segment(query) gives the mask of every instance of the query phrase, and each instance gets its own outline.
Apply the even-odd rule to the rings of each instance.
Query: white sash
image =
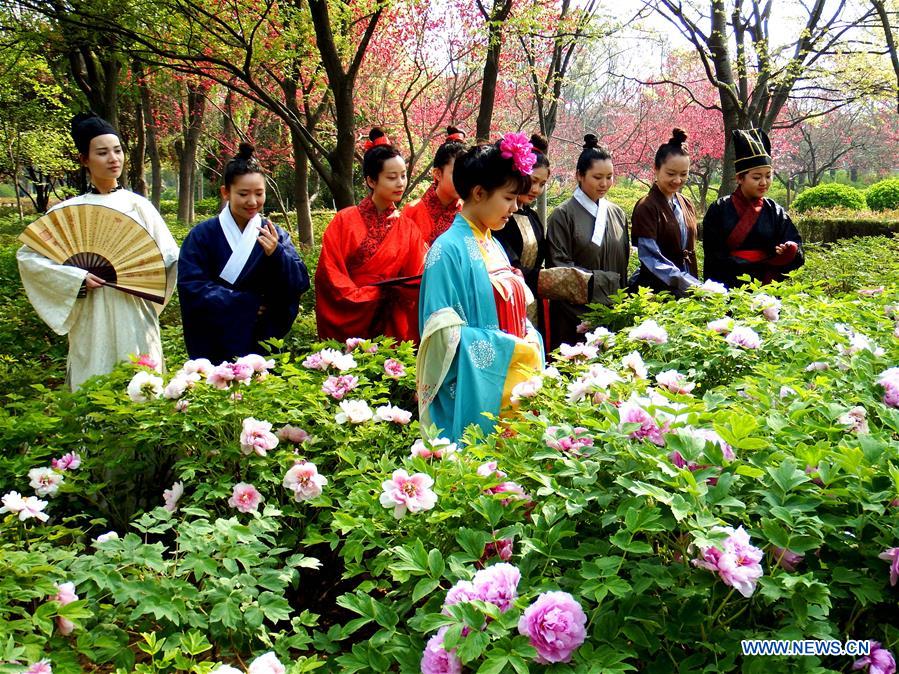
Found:
[[[592,200],[578,187],[574,191],[573,198],[580,204],[595,218],[593,234],[590,241],[600,248],[602,244],[607,224],[607,219],[609,203],[607,199],[603,198],[596,202]]]
[[[251,218],[242,233],[230,211],[230,207],[227,202],[219,215],[221,227],[232,253],[220,274],[220,278],[233,285],[244,268],[256,242],[260,225],[262,221],[261,217],[258,213]]]

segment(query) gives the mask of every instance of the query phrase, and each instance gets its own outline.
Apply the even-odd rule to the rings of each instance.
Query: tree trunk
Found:
[[[199,139],[202,130],[206,99],[204,93],[197,84],[187,84],[187,109],[188,113],[185,127],[182,132],[182,137],[176,144],[176,150],[179,160],[178,220],[186,224],[192,224],[194,217],[194,197],[196,158]]]
[[[297,225],[299,242],[306,245],[311,245],[314,239],[314,235],[308,187],[309,175],[309,165],[305,150],[299,139],[299,132],[292,128],[291,135],[294,162],[295,166],[293,188],[294,204],[297,216]]]
[[[146,138],[143,105],[139,99],[135,104],[135,136],[130,148],[128,165],[129,180],[132,190],[143,196],[147,196],[147,185],[145,177],[144,163],[146,152]]]
[[[146,153],[150,160],[151,172],[150,200],[156,209],[160,209],[162,184],[161,162],[157,140],[156,127],[149,87],[141,62],[135,62],[135,74],[137,78],[145,129]]]
[[[480,104],[476,124],[476,136],[478,140],[489,141],[494,107],[503,35],[503,24],[508,17],[512,7],[512,0],[494,0],[493,8],[489,15],[485,15],[485,19],[488,23],[488,46],[484,64]],[[482,5],[482,14],[484,9]]]

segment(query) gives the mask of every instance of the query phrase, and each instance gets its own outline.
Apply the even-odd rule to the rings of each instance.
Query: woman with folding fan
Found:
[[[127,258],[129,252],[107,235],[109,250],[87,245],[93,233],[101,232],[104,208],[60,210],[75,206],[106,207],[125,215],[140,225],[155,241],[154,251],[159,279],[158,290],[150,301],[147,294],[121,292],[121,277],[109,263],[86,269],[74,256],[68,261],[56,261],[25,245],[17,253],[17,261],[25,290],[36,311],[55,333],[68,335],[67,383],[73,391],[91,376],[110,372],[116,364],[134,354],[146,355],[161,368],[163,359],[158,317],[174,288],[178,247],[159,213],[146,198],[117,186],[125,158],[117,131],[107,122],[93,113],[83,113],[72,118],[71,131],[82,164],[88,171],[91,187],[88,193],[66,200],[50,209],[56,221],[65,221],[69,213],[85,214],[82,225],[85,250],[80,254],[102,259],[105,252],[109,257]]]
[[[179,261],[178,285],[185,342],[190,358],[206,358],[215,363],[261,351],[260,341],[286,336],[298,313],[300,297],[310,286],[308,273],[287,232],[261,216],[266,197],[265,177],[251,145],[241,142],[238,154],[225,165],[221,194],[226,203],[219,215],[196,225],[184,240]]]

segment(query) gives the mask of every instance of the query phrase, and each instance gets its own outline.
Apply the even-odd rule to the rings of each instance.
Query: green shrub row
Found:
[[[895,178],[883,180],[872,185],[864,191],[850,185],[835,183],[820,184],[805,190],[798,195],[791,205],[791,209],[797,213],[804,213],[814,210],[841,208],[860,210],[869,208],[873,211],[885,211],[899,209],[899,179]]]

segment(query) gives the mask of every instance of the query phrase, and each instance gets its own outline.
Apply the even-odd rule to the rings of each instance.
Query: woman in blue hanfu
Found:
[[[227,163],[221,195],[227,202],[220,214],[195,226],[184,239],[178,270],[178,285],[185,342],[190,358],[206,358],[216,363],[260,351],[260,341],[286,336],[296,318],[301,294],[310,287],[308,273],[287,232],[260,215],[266,198],[265,180],[252,145],[242,143],[237,156]]]
[[[543,368],[543,347],[541,337],[527,318],[527,305],[534,300],[520,272],[512,267],[501,245],[492,237],[492,232],[501,229],[517,209],[517,197],[528,192],[535,156],[526,135],[512,132],[495,144],[474,146],[456,160],[453,179],[464,206],[447,231],[435,240],[426,258],[421,288],[419,314],[421,341],[417,364],[419,410],[422,429],[435,424],[449,439],[458,440],[470,424],[478,424],[486,433],[493,431],[493,422],[483,414],[498,415],[509,407],[513,388]]]

